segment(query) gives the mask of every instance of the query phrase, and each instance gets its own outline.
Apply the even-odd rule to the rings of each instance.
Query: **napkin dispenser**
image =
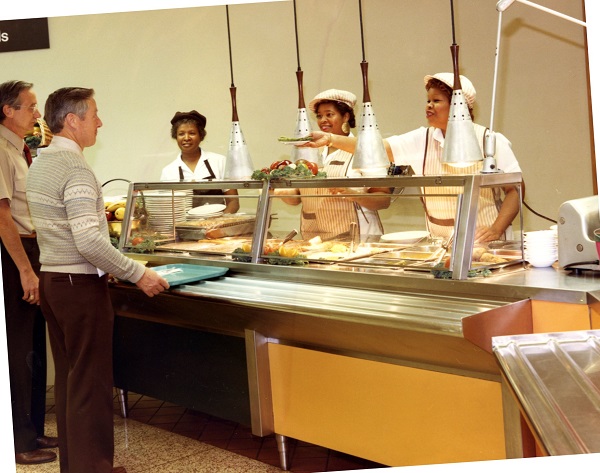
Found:
[[[557,229],[558,233],[558,251],[560,267],[567,270],[589,270],[600,271],[599,257],[594,236],[594,230],[600,229],[600,221],[598,201],[598,196],[591,196],[564,202],[560,207]]]

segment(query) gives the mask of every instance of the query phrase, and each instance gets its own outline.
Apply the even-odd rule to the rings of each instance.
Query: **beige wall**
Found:
[[[102,182],[116,177],[140,181],[158,179],[161,168],[176,156],[177,148],[169,135],[169,121],[175,111],[196,108],[208,117],[206,149],[226,154],[231,126],[230,74],[225,6],[172,10],[49,18],[51,49],[0,54],[0,81],[17,78],[34,81],[40,105],[51,90],[68,85],[95,87],[103,125],[96,146],[85,152]],[[555,219],[561,202],[593,194],[584,28],[516,3],[504,14],[499,83],[494,128],[510,138],[527,182],[527,202],[536,210]],[[369,65],[369,88],[382,136],[405,132],[425,124],[423,75],[452,68],[450,2],[443,0],[362,0],[366,58]],[[238,5],[229,7],[234,73],[240,122],[256,169],[290,152],[277,142],[277,136],[294,132],[298,101],[296,75],[297,65],[292,1]],[[334,87],[353,90],[362,102],[361,50],[358,0],[297,0],[301,62],[306,103],[322,89]],[[454,2],[457,43],[460,47],[460,69],[474,82],[478,92],[475,121],[489,126],[497,20],[494,0],[461,0]],[[582,0],[544,0],[545,5],[577,18],[583,18]],[[525,229],[545,228],[549,223],[525,211]],[[108,193],[122,190],[107,186]]]

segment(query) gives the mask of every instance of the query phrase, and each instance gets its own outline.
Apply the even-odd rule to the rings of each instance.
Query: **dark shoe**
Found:
[[[116,467],[112,469],[112,473],[127,473],[126,469],[123,467]]]
[[[15,462],[18,464],[37,464],[49,462],[54,461],[57,457],[55,453],[37,449],[32,451],[20,453],[15,454]]]
[[[53,448],[57,448],[58,446],[58,438],[56,437],[43,436],[36,439],[38,448],[43,449]]]

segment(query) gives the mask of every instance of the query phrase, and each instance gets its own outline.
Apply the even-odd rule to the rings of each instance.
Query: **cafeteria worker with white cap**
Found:
[[[289,196],[281,200],[292,205],[302,204],[301,231],[303,238],[310,239],[318,236],[323,240],[341,239],[351,237],[350,231],[352,222],[356,222],[361,238],[383,234],[383,229],[377,210],[389,207],[389,201],[390,188],[370,188],[365,192],[372,194],[369,198],[344,196],[340,194],[350,192],[347,188],[339,189],[320,188],[316,189],[292,189],[286,192]],[[351,131],[356,125],[354,110],[357,98],[352,92],[336,89],[330,89],[316,95],[309,103],[309,108],[316,116],[317,123],[322,133],[354,137]],[[353,172],[352,165],[353,153],[338,149],[329,144],[321,149],[324,166],[322,170],[326,173],[328,178],[352,176]],[[331,192],[339,193],[341,198],[302,198],[302,194],[323,195]],[[372,196],[379,193],[381,197]]]
[[[404,134],[392,136],[383,140],[390,161],[398,165],[410,165],[416,175],[473,174],[480,172],[483,162],[479,161],[468,167],[457,168],[442,162],[442,157],[445,134],[447,126],[454,79],[453,73],[438,73],[424,77],[427,99],[425,114],[429,126],[420,128]],[[519,194],[517,189],[511,186],[501,189],[482,189],[480,199],[475,240],[481,242],[505,239],[511,239],[510,226],[519,210]],[[448,238],[453,232],[456,209],[456,197],[424,197],[424,203],[428,227],[433,235]],[[501,133],[496,133],[496,157],[498,168],[504,172],[521,172],[520,168],[509,141]],[[326,145],[353,152],[356,145],[356,138],[338,136],[328,132],[313,132],[313,141],[303,146],[317,147]],[[464,76],[460,76],[462,90],[473,119],[473,108],[476,97],[476,91],[470,80]],[[475,132],[483,155],[485,127],[474,123]],[[443,192],[456,195],[458,188],[446,187]],[[439,189],[435,189],[437,194],[441,193]]]

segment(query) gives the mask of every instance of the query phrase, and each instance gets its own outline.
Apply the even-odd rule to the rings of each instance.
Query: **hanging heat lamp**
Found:
[[[249,179],[253,171],[253,164],[240,125],[237,111],[236,94],[236,89],[233,76],[232,53],[228,5],[226,5],[226,10],[229,52],[230,63],[231,81],[230,91],[232,103],[232,125],[230,137],[229,148],[227,154],[224,174],[224,178],[233,180],[240,179]]]
[[[362,58],[361,67],[363,82],[363,103],[361,119],[352,166],[356,170],[363,176],[385,176],[390,165],[384,145],[382,137],[379,131],[374,111],[371,102],[368,85],[368,64],[365,59],[365,53],[362,14],[362,1],[359,0],[359,12],[362,52]]]
[[[295,130],[293,137],[300,138],[309,135],[312,131],[308,117],[308,114],[305,105],[303,89],[303,72],[300,63],[299,46],[297,20],[296,13],[296,0],[293,1],[294,14],[295,38],[296,43],[297,63],[298,67],[296,73],[298,89],[298,110]],[[321,154],[317,148],[298,147],[294,146],[291,151],[291,157],[293,161],[300,159],[304,159],[308,161],[317,163],[320,169],[323,165]]]
[[[442,162],[457,167],[465,167],[483,159],[481,150],[478,143],[466,98],[463,93],[460,78],[458,62],[458,52],[459,48],[455,40],[455,34],[453,0],[450,0],[451,10],[452,32],[453,43],[450,48],[452,52],[454,80],[447,127],[446,131],[442,156]]]

